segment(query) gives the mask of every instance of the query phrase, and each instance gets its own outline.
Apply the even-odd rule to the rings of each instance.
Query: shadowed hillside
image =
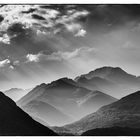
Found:
[[[28,115],[18,107],[16,105],[10,98],[6,96],[1,92],[0,93],[0,135],[15,136],[24,136],[22,135],[29,136],[43,136],[41,135],[48,136],[56,136],[57,134],[48,128],[42,125],[35,121]]]

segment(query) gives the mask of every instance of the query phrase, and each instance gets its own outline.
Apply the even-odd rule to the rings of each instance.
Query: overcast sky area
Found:
[[[12,87],[27,88],[33,87],[36,85],[44,82],[47,83],[62,77],[74,78],[79,75],[86,73],[100,67],[107,66],[120,67],[129,73],[139,76],[140,74],[140,54],[139,56],[140,48],[140,5],[1,5],[0,8],[0,89],[5,90]]]

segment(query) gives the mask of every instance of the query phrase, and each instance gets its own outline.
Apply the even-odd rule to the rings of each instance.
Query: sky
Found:
[[[79,75],[86,73],[100,67],[107,66],[120,67],[129,73],[139,76],[140,74],[140,54],[139,56],[140,48],[140,5],[108,5],[104,4],[100,5],[96,4],[84,5],[74,5],[70,4],[64,5],[58,4],[48,5],[0,5],[0,89],[5,90],[13,87],[24,88],[24,89],[33,87],[44,82],[47,83],[62,77],[74,78]]]

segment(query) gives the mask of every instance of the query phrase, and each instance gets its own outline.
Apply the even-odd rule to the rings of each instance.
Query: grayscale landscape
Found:
[[[0,136],[140,136],[140,54],[140,4],[93,4],[33,4],[2,4],[0,7]]]

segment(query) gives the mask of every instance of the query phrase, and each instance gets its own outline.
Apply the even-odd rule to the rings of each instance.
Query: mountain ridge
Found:
[[[61,78],[48,84],[42,84],[37,86],[20,100],[17,103],[17,105],[21,107],[25,112],[27,111],[24,106],[28,107],[31,109],[35,108],[36,105],[34,104],[34,108],[32,105],[32,108],[29,106],[30,102],[35,101],[39,103],[40,102],[42,102],[50,105],[61,111],[69,116],[75,120],[72,121],[75,121],[92,112],[96,110],[103,105],[116,101],[118,99],[111,97],[111,96],[104,93],[100,92],[99,91],[95,93],[95,92],[86,88],[82,87],[74,81],[71,79],[64,77],[66,78]],[[94,96],[95,94],[99,94],[98,96]],[[40,116],[33,116],[38,118]],[[42,113],[44,114],[43,111],[42,109]],[[29,112],[27,112],[27,113],[31,113]],[[43,119],[44,121],[44,116]],[[47,118],[46,121],[47,123]]]
[[[134,92],[138,90],[140,90],[140,79],[134,75],[130,74],[126,72],[122,69],[118,67],[106,67],[108,66],[104,67],[98,68],[86,74],[82,74],[82,75],[75,78],[75,81],[80,85],[88,89],[93,90],[97,90],[101,91],[105,93],[107,93],[112,96],[118,98],[120,98],[127,95],[132,92]]]
[[[27,89],[17,88],[13,88],[3,91],[4,94],[9,97],[16,102],[17,101],[27,94],[31,89]]]

